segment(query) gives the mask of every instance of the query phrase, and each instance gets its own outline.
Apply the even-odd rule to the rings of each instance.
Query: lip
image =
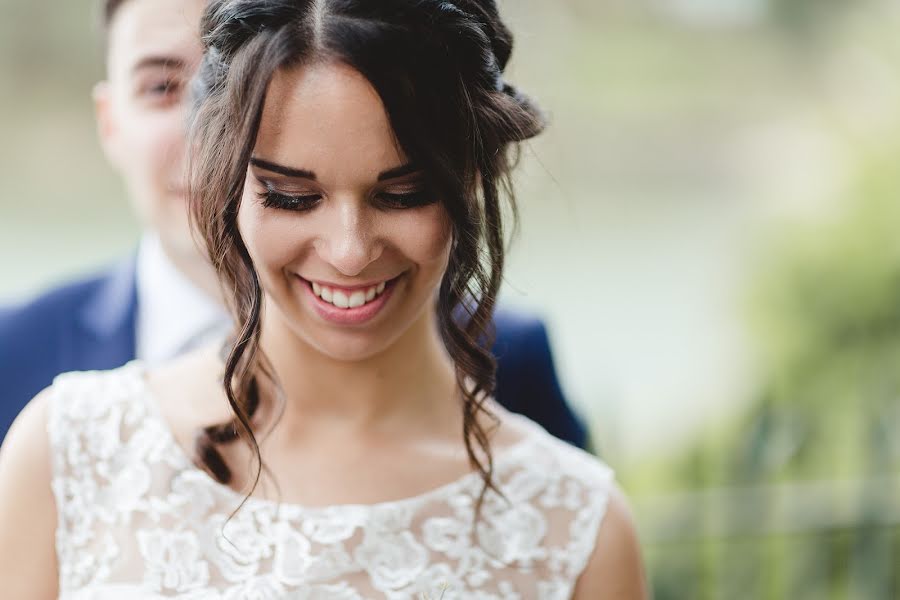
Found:
[[[385,282],[385,289],[379,296],[372,301],[359,307],[343,309],[321,299],[313,291],[311,282],[299,276],[296,276],[298,281],[303,285],[317,314],[326,321],[340,325],[361,325],[375,318],[383,309],[392,295],[395,288],[402,275]],[[361,289],[358,287],[344,287],[336,286],[339,290],[352,290]],[[359,286],[363,288],[372,286]]]

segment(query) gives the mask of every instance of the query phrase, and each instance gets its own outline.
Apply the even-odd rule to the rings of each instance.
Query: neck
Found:
[[[377,432],[390,434],[441,428],[456,432],[459,428],[454,425],[459,413],[455,368],[440,339],[433,311],[425,311],[421,317],[388,348],[376,355],[357,361],[338,360],[324,354],[294,334],[276,319],[266,319],[273,326],[262,332],[261,348],[276,372],[284,399],[284,408],[273,431],[274,435],[294,436],[302,432],[331,434]]]
[[[195,286],[221,306],[225,305],[223,293],[213,266],[204,256],[196,245],[192,243],[187,248],[177,244],[168,242],[161,235],[160,242],[163,252],[175,268]]]

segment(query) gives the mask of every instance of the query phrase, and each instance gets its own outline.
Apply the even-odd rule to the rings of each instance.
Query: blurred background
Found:
[[[892,0],[508,0],[503,5],[518,42],[508,78],[538,99],[550,114],[551,128],[527,148],[518,180],[523,223],[511,255],[503,301],[539,311],[547,320],[565,390],[590,423],[596,450],[615,470],[633,502],[656,598],[900,598],[900,234],[900,3]],[[95,5],[85,0],[48,5],[21,0],[0,0],[0,266],[0,302],[22,301],[45,287],[99,268],[134,249],[139,231],[120,184],[105,163],[95,138],[90,89],[104,72]]]

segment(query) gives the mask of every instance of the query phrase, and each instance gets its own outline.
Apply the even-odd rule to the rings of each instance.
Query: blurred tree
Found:
[[[874,475],[890,473],[900,467],[900,438],[889,434],[900,429],[900,256],[900,172],[895,168],[899,151],[867,158],[848,204],[850,209],[838,220],[803,233],[794,232],[765,270],[756,293],[755,322],[770,375],[759,402],[746,420],[747,430],[722,477],[741,481]]]
[[[897,502],[900,467],[900,296],[900,171],[896,167],[900,147],[865,157],[845,213],[836,220],[800,231],[794,225],[787,240],[776,244],[754,289],[753,320],[765,358],[767,377],[750,409],[730,427],[711,433],[683,455],[651,471],[681,488],[770,489],[774,492],[755,499],[747,512],[740,502],[705,501],[696,506],[698,538],[686,548],[669,547],[651,551],[657,598],[681,598],[688,581],[699,598],[841,598],[892,599],[900,597],[900,526],[890,520]],[[780,512],[784,499],[776,496],[777,484],[793,484],[799,490],[804,482],[857,482],[842,495],[787,499],[822,516],[820,531],[800,531]],[[850,515],[840,520],[828,515]]]
[[[812,32],[833,21],[845,15],[848,10],[859,10],[860,6],[877,0],[805,0],[769,0],[770,10],[775,22],[790,28],[798,32]]]

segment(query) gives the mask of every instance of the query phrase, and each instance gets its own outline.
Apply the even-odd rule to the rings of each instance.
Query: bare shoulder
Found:
[[[222,388],[222,367],[215,348],[208,347],[187,354],[146,372],[146,385],[162,416],[172,430],[179,443],[186,448],[190,447],[197,428],[210,423],[225,422],[231,418],[231,413]]]
[[[491,432],[491,444],[496,450],[501,451],[505,448],[516,444],[528,438],[533,438],[540,429],[526,417],[510,411],[498,403],[493,399],[488,405],[492,418],[485,418],[482,424],[486,430]]]
[[[26,478],[21,483],[46,483],[49,487],[50,467],[50,440],[47,434],[47,421],[49,417],[51,388],[47,388],[27,404],[10,428],[0,452],[0,481],[7,481],[7,477],[14,475]],[[0,486],[0,499],[8,496],[8,489],[4,486]],[[35,481],[45,479],[47,481]]]
[[[56,506],[51,487],[52,471],[51,445],[47,431],[51,396],[51,390],[45,390],[31,401],[14,422],[0,449],[0,581],[5,581],[5,592],[16,598],[57,598],[57,577],[47,575],[57,572],[55,545],[56,517]]]
[[[18,490],[33,492],[50,490],[51,468],[51,454],[49,437],[47,432],[51,395],[49,387],[29,402],[13,423],[0,449],[0,506],[5,506],[12,497],[28,495],[13,493]]]
[[[598,532],[596,544],[586,567],[578,581],[573,596],[573,600],[602,600],[606,599],[629,600],[642,600],[648,597],[642,559],[633,518],[625,496],[617,486],[612,486],[606,510]]]

